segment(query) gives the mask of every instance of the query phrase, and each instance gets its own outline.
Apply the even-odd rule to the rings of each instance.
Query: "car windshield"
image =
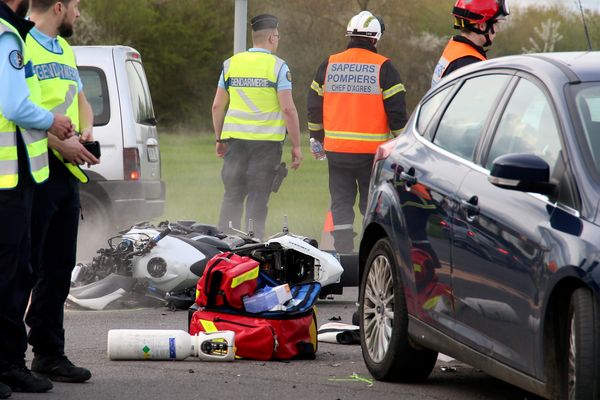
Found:
[[[593,158],[596,170],[600,175],[600,82],[593,83],[584,85],[576,94],[575,99],[584,132],[587,145]]]

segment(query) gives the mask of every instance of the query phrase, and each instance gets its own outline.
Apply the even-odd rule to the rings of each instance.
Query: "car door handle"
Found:
[[[405,171],[400,172],[399,177],[400,181],[405,181],[407,185],[412,186],[410,185],[415,185],[418,181],[416,177],[414,176],[414,169],[410,168],[409,173],[403,172]],[[410,174],[411,171],[413,174]]]
[[[461,203],[461,208],[466,211],[467,215],[470,216],[474,216],[479,215],[480,211],[480,207],[478,205],[478,198],[477,196],[473,196],[468,200],[462,200]]]

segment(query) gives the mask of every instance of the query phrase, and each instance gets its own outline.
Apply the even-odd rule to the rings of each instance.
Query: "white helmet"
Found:
[[[379,40],[385,30],[383,20],[379,17],[374,16],[370,11],[361,11],[360,13],[352,17],[347,26],[346,36],[352,36],[372,38]]]

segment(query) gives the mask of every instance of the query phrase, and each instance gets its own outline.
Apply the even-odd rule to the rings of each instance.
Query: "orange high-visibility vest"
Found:
[[[442,78],[446,70],[451,63],[461,58],[469,56],[477,58],[484,62],[487,58],[470,45],[451,39],[447,45],[434,71],[432,79],[432,86],[435,86]]]
[[[326,151],[347,153],[368,154],[374,154],[378,146],[390,138],[390,131],[387,115],[384,108],[384,100],[380,83],[380,71],[382,64],[389,59],[367,49],[351,48],[343,52],[330,56],[323,87],[323,125],[325,133],[324,147]]]

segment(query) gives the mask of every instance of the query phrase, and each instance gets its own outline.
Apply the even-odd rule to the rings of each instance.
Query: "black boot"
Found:
[[[13,392],[28,392],[37,393],[46,392],[52,389],[53,385],[47,378],[34,376],[29,369],[24,366],[19,366],[0,372],[0,382],[6,385],[8,385]]]
[[[10,387],[4,384],[0,383],[0,399],[5,399],[10,397],[12,393]]]
[[[32,362],[32,369],[35,373],[44,375],[54,381],[76,383],[84,382],[91,378],[91,372],[84,368],[75,366],[64,354],[60,355],[40,355],[36,354]]]

